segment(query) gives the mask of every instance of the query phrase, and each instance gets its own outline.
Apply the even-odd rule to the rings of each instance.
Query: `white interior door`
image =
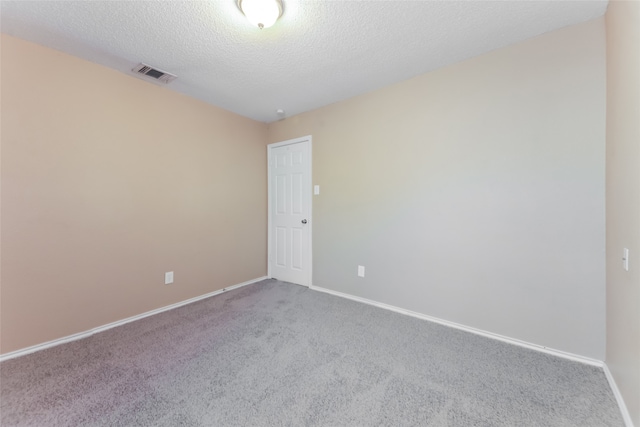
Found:
[[[311,286],[311,136],[274,144],[268,145],[269,176],[269,276],[280,280],[307,286]]]

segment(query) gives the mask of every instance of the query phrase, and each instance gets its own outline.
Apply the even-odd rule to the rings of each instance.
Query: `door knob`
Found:
[[[301,224],[307,224],[307,220],[305,219],[304,218],[301,222],[303,223]]]

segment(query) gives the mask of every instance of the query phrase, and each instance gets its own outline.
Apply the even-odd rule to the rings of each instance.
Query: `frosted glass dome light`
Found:
[[[281,0],[238,0],[238,5],[240,9],[251,23],[261,29],[271,27],[282,14],[283,9]]]

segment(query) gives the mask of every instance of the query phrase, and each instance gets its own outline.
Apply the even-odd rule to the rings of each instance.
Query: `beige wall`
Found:
[[[269,143],[311,134],[313,138],[313,183],[321,186],[321,194],[313,199],[314,285],[382,302],[543,346],[602,360],[605,352],[604,180],[605,126],[605,52],[604,19],[557,31],[358,97],[269,125]],[[366,278],[356,278],[357,264],[366,266]]]
[[[53,50],[3,35],[1,49],[2,119],[2,209],[1,354],[72,334],[265,275],[266,271],[266,125],[224,111],[160,87]],[[164,271],[175,271],[175,284],[164,286]]]
[[[610,1],[606,16],[607,36],[607,136],[606,188],[607,200],[606,206],[607,222],[607,345],[606,362],[614,377],[636,426],[640,426],[640,1]],[[623,270],[621,258],[624,247],[630,249],[630,267],[628,272]]]

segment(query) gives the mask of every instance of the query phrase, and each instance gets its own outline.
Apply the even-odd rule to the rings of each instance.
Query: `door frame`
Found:
[[[309,263],[307,283],[309,288],[313,285],[312,280],[313,260],[312,245],[313,223],[312,203],[313,195],[312,152],[312,135],[296,138],[267,145],[268,186],[268,231],[267,235],[268,241],[268,250],[267,257],[268,269],[267,276],[272,279],[271,255],[272,249],[272,189],[271,174],[272,170],[271,157],[272,149],[299,143],[308,143],[308,155],[306,161],[305,167],[308,171],[309,175],[309,187],[307,190],[305,203],[307,203],[309,210],[308,220],[310,224],[308,238],[307,247]]]

